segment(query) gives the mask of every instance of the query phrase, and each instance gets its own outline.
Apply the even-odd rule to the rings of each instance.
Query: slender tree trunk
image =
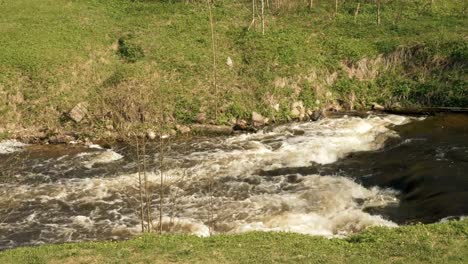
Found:
[[[217,62],[216,53],[216,46],[215,35],[214,22],[212,8],[212,1],[208,0],[209,10],[210,26],[211,30],[212,48],[213,68],[212,72],[213,78],[213,83],[215,99],[215,118],[217,121],[218,117],[218,96],[217,75],[217,65],[216,60]]]
[[[266,0],[261,0],[261,13],[262,29],[262,35],[266,34],[265,33],[265,23],[264,8],[265,7],[264,2]]]
[[[137,154],[138,172],[139,190],[140,208],[141,228],[143,234],[145,231],[144,218],[145,220],[144,213],[144,208],[143,191],[143,187],[141,171],[141,164],[140,155],[139,140],[137,135],[136,140]]]
[[[252,20],[248,28],[249,31],[251,27],[254,27],[255,29],[256,15],[255,17],[256,11],[255,13],[256,9],[256,0],[252,0]]]
[[[334,13],[335,17],[338,13],[338,8],[339,0],[335,0],[335,15]]]
[[[313,10],[311,9],[313,9],[314,2],[315,1],[311,0],[309,2],[309,9]]]
[[[377,0],[377,24],[379,25],[381,24],[381,20],[380,11],[381,4],[380,0]]]
[[[147,227],[148,232],[151,232],[152,227],[151,208],[151,193],[149,189],[147,173],[145,172],[147,171],[146,160],[145,155],[146,157],[146,141],[144,137],[143,139],[143,144],[142,148],[143,154],[143,172],[145,192],[146,197],[147,221],[148,222]]]
[[[354,20],[356,23],[357,17],[359,15],[360,7],[360,3],[358,3],[357,6],[354,16]]]
[[[159,165],[160,169],[160,190],[159,197],[160,201],[159,206],[159,233],[162,234],[163,230],[163,216],[164,196],[164,141],[163,137],[160,137]]]

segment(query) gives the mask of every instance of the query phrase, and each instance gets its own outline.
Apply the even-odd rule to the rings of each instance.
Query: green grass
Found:
[[[368,1],[363,1],[360,15],[354,20],[355,1],[347,1],[341,5],[337,16],[333,17],[334,1],[318,1],[318,6],[310,12],[305,6],[289,10],[267,10],[266,34],[262,36],[258,27],[254,30],[246,30],[251,19],[250,1],[216,1],[214,12],[217,43],[219,91],[217,95],[211,85],[211,40],[207,5],[202,3],[187,4],[182,1],[85,0],[78,1],[59,0],[17,0],[0,2],[2,13],[0,20],[0,71],[0,126],[13,123],[26,127],[44,126],[58,128],[98,131],[110,123],[119,128],[155,125],[163,113],[168,120],[180,123],[192,123],[198,112],[206,112],[215,123],[225,123],[234,118],[248,118],[253,110],[277,120],[286,120],[291,102],[302,99],[308,108],[322,108],[336,101],[349,105],[351,94],[357,95],[352,103],[356,108],[365,109],[374,101],[390,104],[396,102],[411,105],[452,106],[468,106],[466,64],[468,60],[466,2],[461,0],[436,1],[432,8],[427,0],[397,1],[384,1],[382,9],[382,25],[376,25],[376,7]],[[366,58],[372,61],[380,55],[387,56],[396,52],[412,55],[395,57],[390,68],[376,62],[373,69],[379,72],[369,78],[350,77],[344,65],[357,65],[359,61]],[[81,100],[90,103],[90,120],[78,126],[61,117]],[[271,100],[281,105],[278,113],[270,107]],[[229,68],[225,63],[228,56],[234,60],[234,68]],[[139,123],[143,114],[147,124]],[[220,114],[215,118],[216,105]]]
[[[127,241],[113,242],[90,242],[70,244],[50,245],[9,250],[0,253],[0,263],[140,263],[466,263],[468,259],[468,220],[463,220],[437,224],[406,226],[392,229],[386,228],[372,228],[359,235],[355,235],[346,239],[332,239],[289,233],[266,233],[258,232],[235,235],[219,235],[207,238],[201,238],[193,236],[169,235],[160,236],[154,235],[147,235]]]

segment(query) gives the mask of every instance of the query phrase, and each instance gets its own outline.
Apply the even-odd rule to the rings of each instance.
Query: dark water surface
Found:
[[[432,223],[447,217],[456,217],[468,215],[468,115],[458,114],[445,115],[429,116],[424,120],[395,127],[394,129],[400,137],[390,139],[386,142],[385,147],[379,150],[353,153],[335,163],[322,166],[318,165],[298,168],[286,168],[264,172],[265,175],[292,173],[308,174],[315,173],[326,175],[334,173],[352,178],[366,187],[377,186],[399,190],[399,204],[382,208],[374,208],[369,211],[373,213],[380,214],[399,224],[406,224],[419,222],[426,223]]]

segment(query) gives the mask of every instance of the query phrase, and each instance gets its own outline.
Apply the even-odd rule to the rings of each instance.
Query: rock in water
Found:
[[[318,110],[315,110],[315,112],[314,110],[310,116],[311,120],[314,121],[318,121],[321,117],[322,119],[322,112]]]

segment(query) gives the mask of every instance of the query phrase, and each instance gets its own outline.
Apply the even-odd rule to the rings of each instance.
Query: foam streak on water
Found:
[[[319,122],[298,124],[277,127],[270,132],[235,136],[221,140],[196,141],[192,143],[188,154],[171,153],[166,157],[167,169],[164,174],[166,186],[164,205],[164,230],[168,232],[196,234],[202,236],[219,233],[235,233],[253,231],[287,231],[331,237],[341,237],[375,225],[396,226],[392,222],[366,212],[366,208],[383,206],[398,202],[394,191],[375,188],[366,189],[352,180],[338,175],[312,175],[287,174],[276,176],[261,176],[261,171],[332,163],[353,152],[380,149],[387,138],[397,136],[390,127],[408,122],[406,117],[388,116],[384,117],[326,119]],[[138,174],[134,172],[102,177],[63,178],[57,181],[33,184],[19,183],[1,184],[0,189],[0,210],[5,219],[0,219],[0,248],[31,244],[71,241],[128,238],[139,231]],[[112,164],[118,161],[119,166],[124,166],[121,155],[112,151],[103,150],[99,152],[74,155],[70,166],[81,167],[83,172],[106,163]],[[159,204],[158,187],[160,172],[155,168],[148,171],[152,196],[153,219],[158,219]],[[67,158],[55,159],[56,163],[71,161]],[[158,160],[158,154],[151,154],[153,159]]]
[[[0,142],[0,154],[7,154],[15,152],[22,150],[22,148],[26,146],[26,144],[19,142],[15,140],[6,140]]]

